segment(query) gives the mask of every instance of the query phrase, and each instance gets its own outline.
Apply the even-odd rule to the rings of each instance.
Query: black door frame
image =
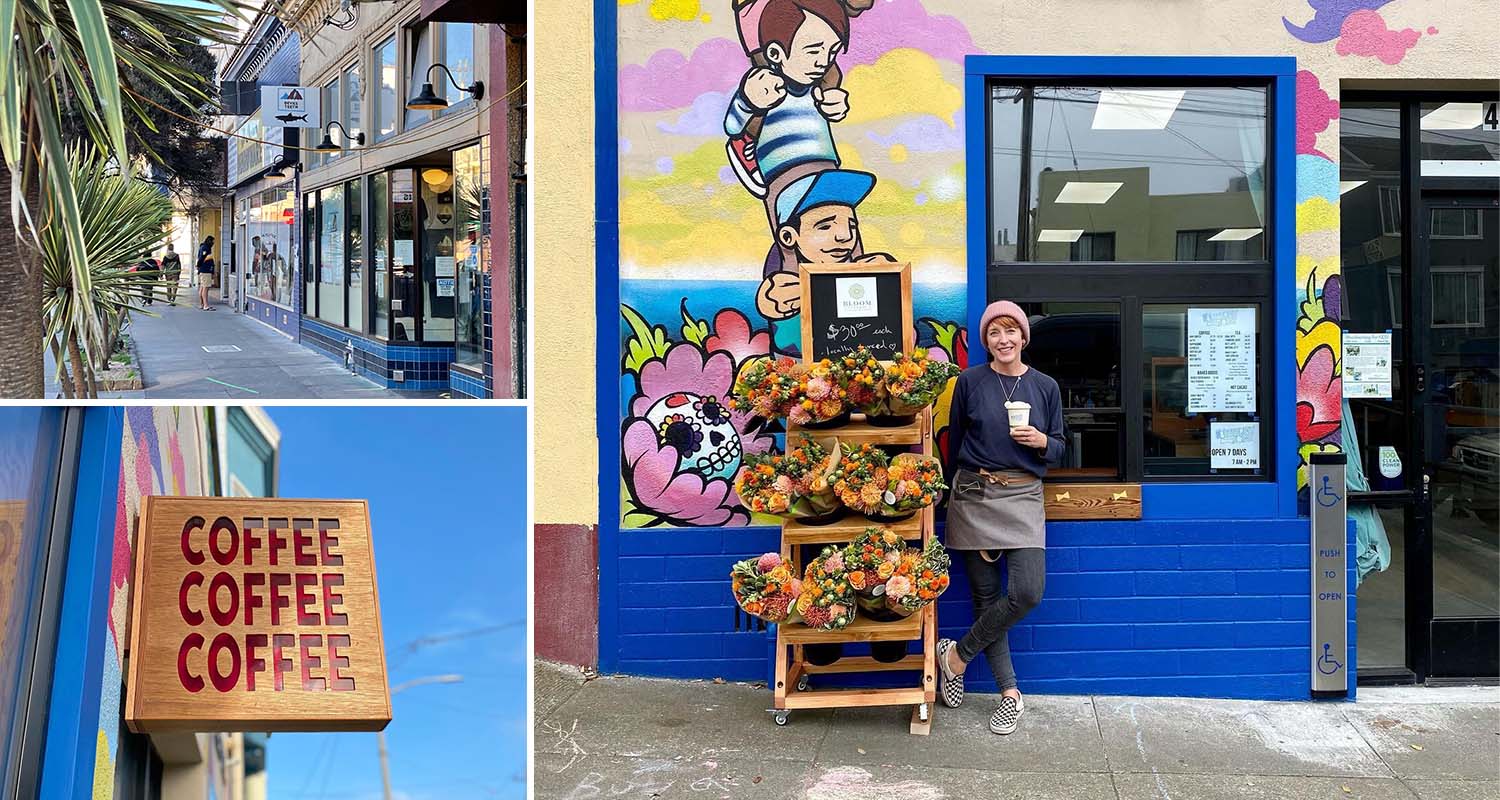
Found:
[[[1495,102],[1496,95],[1474,92],[1423,92],[1343,91],[1342,101],[1393,104],[1399,106],[1401,134],[1402,294],[1401,322],[1404,328],[1401,359],[1408,374],[1399,381],[1401,392],[1397,399],[1407,420],[1409,459],[1421,466],[1405,490],[1363,493],[1366,499],[1385,507],[1400,506],[1403,510],[1405,529],[1404,567],[1405,571],[1404,602],[1406,666],[1360,668],[1358,683],[1368,685],[1424,683],[1433,678],[1458,677],[1455,666],[1483,663],[1500,641],[1500,617],[1470,618],[1435,618],[1434,548],[1425,407],[1431,391],[1426,381],[1432,319],[1430,279],[1428,198],[1500,191],[1500,181],[1485,179],[1423,179],[1420,174],[1421,152],[1421,104],[1435,102]],[[1496,677],[1492,674],[1462,677]]]

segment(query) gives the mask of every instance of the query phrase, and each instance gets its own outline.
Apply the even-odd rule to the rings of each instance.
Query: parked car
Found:
[[[1465,436],[1455,444],[1452,454],[1455,469],[1459,477],[1458,495],[1454,500],[1486,523],[1492,525],[1500,519],[1500,481],[1500,431]]]

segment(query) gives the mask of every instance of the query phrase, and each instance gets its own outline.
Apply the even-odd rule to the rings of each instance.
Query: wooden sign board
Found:
[[[211,498],[146,496],[136,541],[129,638],[126,720],[132,732],[207,731],[378,731],[388,725],[391,715],[367,502],[360,500],[298,500],[275,498]]]
[[[802,352],[807,362],[845,355],[863,343],[879,360],[890,360],[896,352],[909,353],[914,345],[910,264],[856,263],[852,264],[805,264],[800,267]]]
[[[1142,497],[1140,484],[1120,483],[1098,484],[1059,483],[1044,485],[1044,511],[1046,520],[1118,519],[1137,520],[1142,519]]]

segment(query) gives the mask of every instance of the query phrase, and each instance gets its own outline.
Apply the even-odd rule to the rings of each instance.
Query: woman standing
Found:
[[[950,484],[952,488],[947,514],[946,547],[962,552],[973,598],[976,620],[959,642],[944,638],[937,645],[942,701],[950,707],[959,707],[964,695],[963,675],[967,665],[983,651],[1003,696],[989,722],[990,731],[999,734],[1013,733],[1024,708],[1008,647],[1008,630],[1041,602],[1045,580],[1045,536],[1042,480],[1048,463],[1060,460],[1064,447],[1060,392],[1056,381],[1022,362],[1021,355],[1030,338],[1028,317],[1014,302],[998,301],[987,306],[980,323],[988,362],[966,369],[957,380],[952,399],[949,428]],[[1002,595],[1000,568],[1002,558],[1007,572],[1007,590]]]
[[[196,269],[198,281],[198,291],[201,310],[210,311],[215,310],[208,302],[209,286],[214,274],[216,265],[212,257],[213,237],[208,235],[200,246],[196,263]]]

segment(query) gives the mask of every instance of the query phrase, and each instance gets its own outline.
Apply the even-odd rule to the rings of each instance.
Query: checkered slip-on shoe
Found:
[[[1023,703],[1017,698],[1003,696],[998,707],[992,715],[989,725],[991,731],[996,734],[1007,735],[1014,732],[1018,726],[1018,722],[1023,710]]]
[[[952,639],[942,639],[937,644],[936,653],[940,674],[940,696],[943,704],[951,708],[958,708],[962,703],[965,691],[964,686],[964,679],[962,675],[952,675],[947,666],[947,656],[949,652],[956,644]]]

